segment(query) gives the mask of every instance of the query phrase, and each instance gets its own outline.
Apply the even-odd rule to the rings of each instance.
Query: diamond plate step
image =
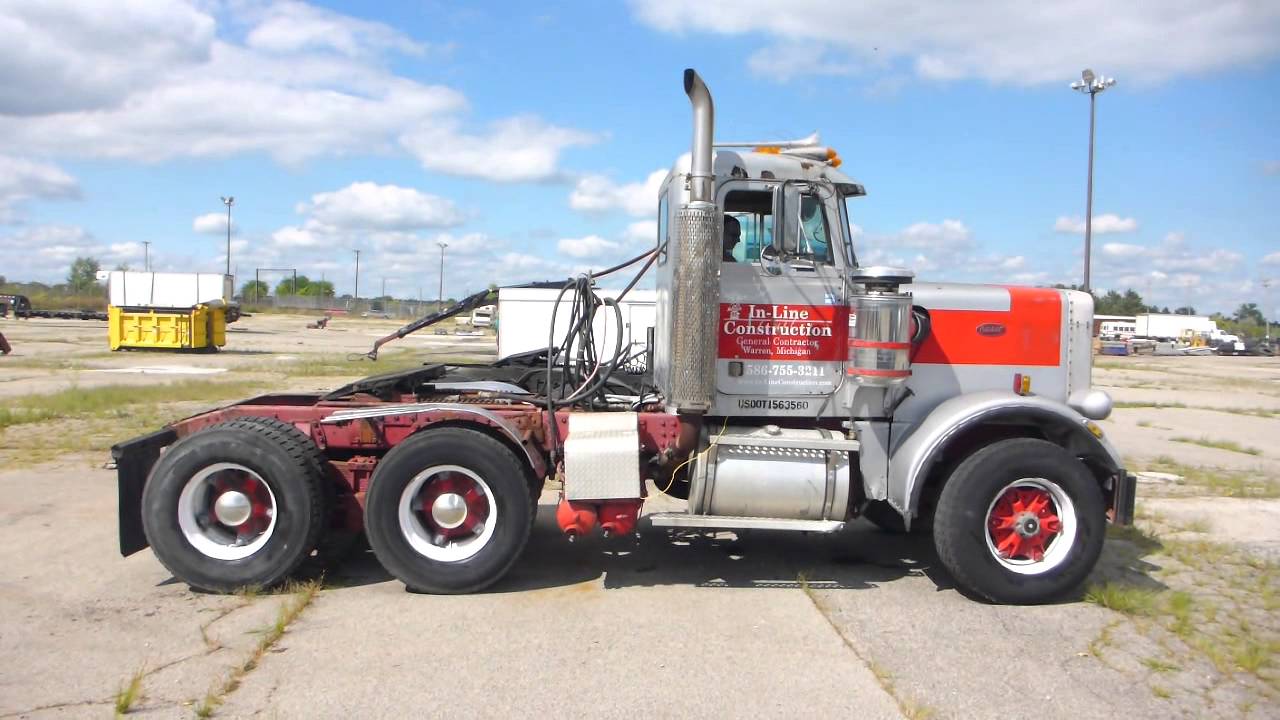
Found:
[[[843,521],[829,520],[803,520],[774,518],[698,515],[676,512],[657,513],[646,516],[654,527],[712,528],[719,529],[753,529],[831,533],[840,531],[845,525]]]

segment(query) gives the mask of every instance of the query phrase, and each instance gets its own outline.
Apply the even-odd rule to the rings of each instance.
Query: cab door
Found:
[[[726,217],[737,221],[741,237],[732,248],[727,239],[721,266],[716,380],[717,392],[715,412],[728,415],[759,414],[816,415],[823,404],[820,396],[830,396],[841,383],[847,351],[848,312],[845,297],[845,269],[848,263],[835,190],[821,183],[736,180],[721,185],[717,200]],[[732,220],[726,219],[726,239],[731,237]]]

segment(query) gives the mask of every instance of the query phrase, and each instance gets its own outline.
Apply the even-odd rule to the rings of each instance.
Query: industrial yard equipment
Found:
[[[996,602],[1035,603],[1062,596],[1083,581],[1100,555],[1107,522],[1131,523],[1136,482],[1096,421],[1110,415],[1111,399],[1090,386],[1092,298],[1072,290],[916,282],[908,270],[859,265],[848,219],[865,188],[839,170],[840,157],[813,137],[798,141],[714,145],[712,96],[696,72],[687,69],[683,83],[695,116],[692,152],[675,163],[657,197],[657,235],[649,251],[617,267],[557,284],[545,346],[483,366],[432,365],[366,378],[326,394],[271,394],[206,412],[117,446],[121,551],[127,555],[149,546],[174,576],[195,587],[219,591],[282,581],[310,554],[326,531],[362,529],[384,567],[412,589],[442,593],[473,592],[494,584],[517,562],[530,534],[539,495],[549,477],[563,481],[556,518],[569,538],[596,530],[615,537],[634,533],[647,494],[660,491],[687,500],[687,510],[647,514],[645,528],[834,533],[860,515],[889,529],[931,532],[939,559],[960,587]],[[652,331],[639,349],[624,328],[623,299],[649,269],[657,276]],[[370,358],[387,342],[494,301],[486,290],[375,342]],[[638,264],[641,268],[620,294],[597,293],[594,279]],[[641,354],[650,373],[623,373]]]
[[[107,280],[108,298],[109,345],[111,350],[130,349],[214,350],[226,344],[226,325],[238,318],[238,307],[230,303],[232,288],[230,276],[215,274],[112,271],[100,274]]]

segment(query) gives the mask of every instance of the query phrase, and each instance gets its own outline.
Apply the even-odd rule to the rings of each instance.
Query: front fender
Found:
[[[891,454],[888,475],[888,500],[908,521],[918,512],[920,496],[930,471],[950,443],[967,430],[988,423],[1035,427],[1043,431],[1047,437],[1080,457],[1087,457],[1113,475],[1122,473],[1122,459],[1110,442],[1090,431],[1088,419],[1063,403],[1033,395],[1025,396],[1006,391],[984,391],[954,397],[937,406]]]

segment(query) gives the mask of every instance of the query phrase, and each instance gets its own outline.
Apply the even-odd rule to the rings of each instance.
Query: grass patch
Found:
[[[312,602],[322,587],[321,579],[287,585],[284,591],[288,596],[280,607],[274,622],[259,631],[259,639],[249,654],[239,665],[235,666],[221,684],[209,690],[193,710],[199,718],[210,718],[228,695],[238,689],[244,677],[258,666],[265,654],[282,638],[289,627]]]
[[[1172,441],[1196,445],[1256,456],[1261,454],[1261,450],[1247,446],[1243,446],[1231,440],[1215,440],[1202,436],[1200,438],[1178,437],[1171,438]]]
[[[119,688],[115,696],[114,703],[115,715],[120,716],[126,714],[139,701],[143,698],[143,680],[147,674],[145,668],[141,668],[134,672],[128,681]]]
[[[1161,699],[1169,699],[1171,695],[1170,691],[1163,687],[1156,685],[1151,685],[1151,691],[1154,696]]]
[[[1162,409],[1184,409],[1188,407],[1185,403],[1177,402],[1167,403],[1147,401],[1120,401],[1114,403],[1113,407],[1117,409],[1141,409],[1145,408]]]
[[[1169,473],[1181,476],[1180,484],[1211,495],[1246,498],[1273,498],[1280,497],[1280,482],[1267,477],[1217,469],[1183,464],[1168,455],[1162,455],[1155,458],[1144,470]]]
[[[1092,585],[1086,590],[1083,600],[1123,614],[1144,616],[1152,614],[1157,608],[1158,592],[1117,582],[1108,582]]]
[[[1142,664],[1152,671],[1158,673],[1165,673],[1177,671],[1181,669],[1178,665],[1156,658],[1146,658],[1142,660]]]
[[[74,417],[119,418],[129,417],[134,407],[139,405],[222,400],[251,394],[262,386],[256,383],[242,382],[183,381],[169,384],[145,385],[107,385],[89,388],[72,387],[48,394],[26,395],[8,399],[6,407],[0,407],[0,430],[13,426]]]

